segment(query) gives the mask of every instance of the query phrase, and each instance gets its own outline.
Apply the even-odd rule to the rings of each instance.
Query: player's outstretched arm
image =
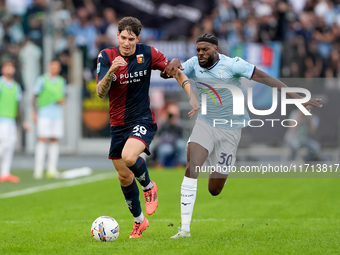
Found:
[[[103,79],[97,83],[96,91],[98,96],[101,98],[103,98],[107,93],[110,89],[113,76],[113,75],[118,68],[123,66],[127,65],[126,61],[120,56],[119,56],[114,59],[114,60],[108,71],[105,75]]]
[[[269,75],[261,70],[257,68],[256,67],[252,77],[252,80],[265,84],[271,87],[275,87],[281,92],[282,87],[289,87],[279,80]],[[308,105],[316,107],[321,107],[323,106],[319,103],[321,99],[312,98],[307,102],[302,104],[310,113],[310,108],[306,107]],[[287,93],[291,98],[296,99],[300,99],[302,98],[299,94],[292,92],[291,93]]]
[[[178,69],[180,70],[184,70],[184,69],[181,64],[181,63],[178,58],[173,58],[169,64],[166,67],[163,72],[161,72],[160,76],[165,79],[172,78],[176,73]]]
[[[190,82],[187,76],[180,71],[178,70],[174,73],[174,77],[177,81],[187,93],[189,95],[190,99],[190,101],[189,102],[192,108],[192,110],[187,114],[191,117],[193,117],[200,108],[200,105],[196,97],[193,92]]]

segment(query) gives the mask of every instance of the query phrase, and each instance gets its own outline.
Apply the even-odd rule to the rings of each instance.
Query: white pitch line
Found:
[[[226,222],[245,221],[243,222],[256,221],[262,221],[271,222],[282,221],[301,220],[299,219],[279,219],[271,218],[273,219],[247,218],[233,219],[219,218],[221,219],[215,218],[207,218],[205,219],[194,219],[191,221],[198,222],[209,222],[214,221],[219,222],[221,221]],[[322,221],[324,220],[334,222],[340,222],[340,219],[317,218],[316,218],[304,218],[304,220],[311,221]],[[0,223],[9,224],[20,224],[29,223],[32,221],[4,221],[0,220]],[[156,222],[169,222],[180,221],[180,219],[167,219],[163,218],[165,219],[154,219],[149,221]],[[72,223],[85,222],[89,222],[89,220],[67,220],[63,222],[66,223]],[[118,223],[119,222],[130,222],[134,220],[132,219],[116,219]],[[41,221],[42,223],[45,221]]]
[[[36,193],[42,191],[51,190],[66,187],[70,187],[84,184],[89,183],[100,181],[110,178],[114,178],[117,177],[117,173],[104,173],[96,175],[95,175],[78,179],[55,183],[38,186],[24,189],[6,193],[0,194],[0,199],[1,199],[20,196],[25,195]]]

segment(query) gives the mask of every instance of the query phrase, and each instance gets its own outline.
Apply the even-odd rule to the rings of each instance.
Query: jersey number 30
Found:
[[[217,162],[221,165],[227,164],[226,165],[226,166],[230,166],[232,161],[232,154],[228,155],[227,154],[222,152],[220,157],[221,159],[221,161]]]

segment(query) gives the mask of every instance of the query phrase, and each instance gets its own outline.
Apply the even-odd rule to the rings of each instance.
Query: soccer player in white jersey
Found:
[[[194,80],[200,93],[204,93],[209,89],[217,92],[220,106],[216,107],[212,98],[207,97],[206,115],[199,114],[188,143],[187,150],[187,165],[185,174],[181,188],[181,222],[182,226],[176,235],[172,236],[174,239],[186,237],[190,237],[190,225],[196,196],[197,186],[197,180],[199,172],[195,170],[197,165],[200,167],[204,164],[208,166],[233,166],[236,159],[236,150],[241,137],[241,128],[247,125],[249,118],[248,114],[246,110],[244,115],[233,115],[232,95],[228,88],[218,88],[217,84],[231,84],[240,88],[240,78],[243,77],[263,83],[271,87],[276,87],[280,92],[282,87],[288,87],[277,79],[270,76],[253,65],[238,57],[230,58],[225,55],[218,53],[218,40],[213,34],[203,34],[197,40],[196,44],[197,56],[191,58],[181,65],[178,59],[173,59],[164,72],[163,79],[166,75],[171,77],[179,68],[190,79]],[[228,177],[228,172],[221,171],[210,173],[208,188],[211,195],[216,196],[222,191]],[[304,106],[310,105],[320,107],[320,99],[310,99]],[[229,120],[228,124],[214,126],[213,119],[220,119]],[[297,93],[286,93],[292,98],[302,98]],[[230,124],[232,119],[233,125]]]
[[[52,60],[49,65],[48,72],[37,79],[35,90],[35,95],[33,99],[33,118],[34,122],[37,122],[38,141],[35,152],[35,158],[34,179],[41,179],[43,176],[45,156],[47,149],[47,143],[48,141],[48,154],[47,177],[50,178],[59,178],[59,173],[57,170],[57,165],[59,154],[59,146],[58,141],[63,137],[63,112],[62,105],[65,100],[65,80],[59,75],[61,68],[60,64],[57,60]]]
[[[0,78],[0,182],[7,182],[18,183],[20,180],[20,178],[16,176],[10,174],[12,160],[14,152],[17,132],[15,119],[21,116],[18,116],[19,108],[20,110],[19,103],[22,97],[22,93],[20,85],[12,78],[15,72],[15,68],[12,62],[4,62],[1,70],[2,74]],[[23,121],[23,127],[27,132],[29,128],[27,123]]]

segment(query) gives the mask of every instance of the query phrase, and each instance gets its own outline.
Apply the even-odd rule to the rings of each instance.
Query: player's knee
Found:
[[[220,194],[222,190],[223,189],[217,188],[210,188],[209,186],[209,191],[212,196],[216,196]]]
[[[134,165],[137,160],[137,159],[138,158],[133,155],[126,153],[122,153],[122,158],[125,164],[125,165],[129,167]]]
[[[118,179],[119,179],[122,186],[126,186],[130,185],[133,181],[134,176],[132,172],[128,173],[130,172],[125,172],[121,173],[118,173]]]

